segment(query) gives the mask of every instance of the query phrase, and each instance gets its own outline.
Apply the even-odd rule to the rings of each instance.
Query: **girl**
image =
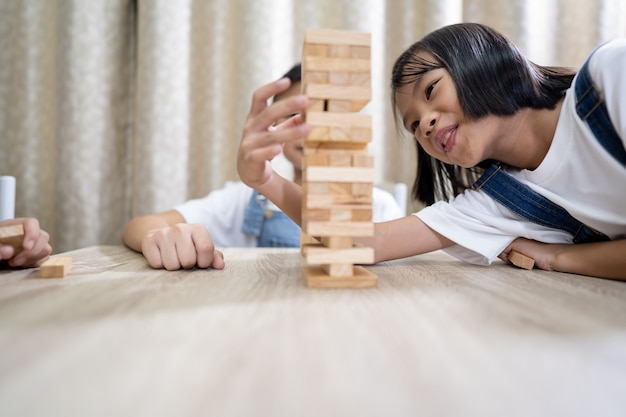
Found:
[[[472,263],[488,265],[499,256],[505,260],[512,249],[534,258],[538,268],[612,278],[626,279],[626,160],[623,141],[626,136],[626,40],[614,41],[597,48],[579,74],[566,69],[539,66],[527,60],[513,44],[493,29],[477,24],[457,24],[437,30],[416,43],[398,58],[392,72],[392,101],[399,121],[416,139],[419,165],[413,193],[429,207],[403,219],[376,224],[374,237],[360,241],[375,248],[376,262],[443,249],[454,256]],[[300,224],[301,189],[272,171],[269,162],[279,151],[282,143],[306,136],[309,128],[296,117],[281,125],[279,129],[269,129],[272,121],[306,107],[306,97],[296,97],[279,105],[265,106],[267,98],[287,87],[288,82],[281,80],[256,91],[245,128],[238,156],[238,169],[242,180],[272,200]]]

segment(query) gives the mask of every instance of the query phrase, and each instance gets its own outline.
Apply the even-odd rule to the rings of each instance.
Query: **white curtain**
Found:
[[[255,88],[280,76],[301,58],[302,37],[307,28],[335,28],[372,32],[373,96],[365,110],[374,116],[374,138],[370,150],[376,157],[377,181],[412,183],[415,167],[414,146],[408,138],[397,136],[389,103],[389,72],[395,58],[415,40],[443,25],[465,21],[483,22],[505,33],[539,64],[578,66],[596,45],[611,38],[626,37],[626,3],[621,0],[366,0],[0,0],[0,174],[17,177],[16,216],[36,216],[51,234],[55,252],[98,244],[120,244],[123,226],[132,216],[166,210],[187,199],[201,196],[236,178],[235,159],[242,126]]]

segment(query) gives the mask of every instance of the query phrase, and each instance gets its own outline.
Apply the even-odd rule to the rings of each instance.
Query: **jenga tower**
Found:
[[[367,146],[371,139],[371,116],[358,113],[371,99],[370,56],[371,34],[351,31],[315,29],[307,31],[305,35],[302,66],[302,90],[309,97],[310,105],[303,116],[312,129],[304,144],[302,224],[303,237],[302,252],[306,264],[303,269],[303,275],[308,287],[321,288],[350,288],[373,287],[377,285],[377,276],[354,264],[373,263],[375,254],[372,248],[356,246],[353,242],[353,237],[374,235],[374,226],[372,220],[372,194],[374,178],[374,159],[367,151]],[[321,241],[315,241],[307,236],[317,236]]]

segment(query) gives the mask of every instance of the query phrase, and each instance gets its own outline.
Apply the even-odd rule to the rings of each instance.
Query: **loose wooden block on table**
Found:
[[[51,258],[42,264],[40,268],[40,277],[45,278],[60,278],[64,277],[68,273],[71,268],[72,264],[72,257],[54,257],[56,258]]]
[[[16,249],[22,248],[22,244],[24,239],[24,232],[23,225],[18,224],[16,225],[12,225],[0,227],[0,243],[12,246]]]
[[[534,268],[534,263],[535,263],[534,259],[533,259],[513,250],[511,250],[508,255],[509,261],[514,265],[520,268],[531,270]]]

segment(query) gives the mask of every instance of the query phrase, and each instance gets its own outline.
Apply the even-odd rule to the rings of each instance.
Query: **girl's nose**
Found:
[[[430,122],[426,124],[426,123],[422,126],[425,126],[424,136],[429,137],[432,133],[433,128],[436,122],[436,120],[433,116],[431,119],[430,117]]]

